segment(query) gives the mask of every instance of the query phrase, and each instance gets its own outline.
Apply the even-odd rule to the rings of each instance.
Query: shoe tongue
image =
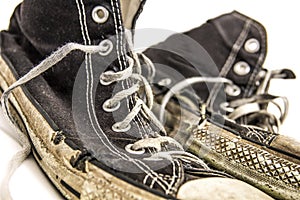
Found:
[[[135,25],[136,20],[142,9],[142,7],[145,2],[145,0],[120,0],[122,16],[124,27],[127,29],[133,29]]]

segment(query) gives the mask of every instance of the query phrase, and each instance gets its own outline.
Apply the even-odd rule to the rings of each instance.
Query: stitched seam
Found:
[[[123,63],[125,67],[128,64],[125,62],[124,53],[125,50],[122,44],[121,49],[119,49],[119,43],[123,44],[122,43],[123,39],[123,34],[119,34],[121,35],[121,42],[120,42],[118,29],[117,22],[116,10],[117,10],[119,19],[120,26],[122,24],[121,19],[121,17],[119,9],[118,3],[119,2],[115,1],[117,6],[116,7],[114,6],[112,1],[111,1],[114,18],[115,26],[117,41],[117,51],[118,55],[119,63],[121,67],[122,70],[123,68],[122,63],[120,59],[122,55],[123,59]],[[127,98],[126,100],[127,108],[130,113],[130,111],[129,101]],[[130,102],[133,106],[134,102],[132,96],[130,96],[129,98],[130,100]],[[139,125],[137,124],[135,120],[132,121],[137,125],[139,131],[142,132]],[[122,81],[122,89],[125,89],[124,82],[126,81]],[[129,84],[127,80],[126,82],[126,86],[129,87]],[[120,55],[120,50],[121,52],[121,56]],[[141,126],[142,128],[142,123]]]
[[[223,76],[227,75],[230,70],[237,55],[242,46],[245,41],[246,37],[248,34],[252,21],[248,19],[245,23],[243,29],[240,34],[238,38],[232,48],[231,52],[224,65],[220,73],[219,72],[219,76]],[[218,92],[221,88],[222,85],[220,84],[215,84],[211,92],[210,93],[209,97],[206,102],[209,106],[211,110],[213,109],[213,105],[216,98],[218,94]]]
[[[242,46],[246,38],[251,26],[252,22],[251,20],[247,20],[245,23],[245,25],[241,33],[233,47],[232,52],[225,64],[224,69],[223,67],[219,75],[223,76],[227,75],[227,74],[231,68],[233,62],[238,53]]]
[[[91,100],[93,97],[92,90],[93,92],[93,82],[94,84],[93,75],[93,67],[92,63],[91,54],[86,54],[85,59],[88,63],[86,61],[86,67],[88,67],[90,71],[86,70],[87,76],[87,84],[88,86],[91,82],[90,87],[87,88],[87,94],[89,90]],[[84,28],[86,35],[88,43],[88,45],[91,45],[91,40],[89,34],[86,17],[85,10],[85,6],[83,2],[83,0],[80,0],[81,5],[82,9],[83,22]],[[88,102],[88,95],[87,97],[87,101],[88,105],[90,103],[92,108],[95,108],[94,103],[93,101]],[[88,108],[88,112],[90,116],[91,114]]]
[[[98,137],[101,141],[110,151],[118,156],[123,159],[128,161],[132,160],[131,161],[133,160],[125,154],[122,154],[126,156],[124,157],[120,154],[119,154],[117,149],[115,149],[116,148],[112,145],[110,149],[109,145],[111,145],[111,144],[105,134],[104,136],[108,143],[107,145],[100,136],[96,128],[93,123],[92,121],[91,125],[92,123],[93,128],[96,133]],[[89,73],[87,69],[86,68],[87,72],[87,81],[88,87],[90,83],[89,80]],[[140,165],[139,167],[138,163],[134,162],[143,172],[144,170]],[[88,93],[87,95],[87,101],[88,99],[87,104],[88,108],[89,108],[90,104],[89,106],[89,102]],[[90,120],[92,116],[88,109],[88,112],[90,116]],[[97,124],[99,129],[101,129],[98,123]],[[95,112],[95,111],[93,108],[92,110]],[[93,113],[94,115],[95,117],[95,113]],[[113,151],[114,148],[115,151]],[[162,187],[163,189],[163,184]],[[83,37],[85,37],[84,35]],[[147,173],[146,171],[145,173]],[[88,36],[88,33],[87,34]]]
[[[82,13],[84,13],[85,12],[84,5],[82,1],[83,0],[80,0],[80,5],[78,1],[79,0],[76,0],[77,7],[79,14],[79,18],[82,35],[84,42],[85,45],[87,45],[87,38],[85,37],[89,37],[87,29],[84,28],[84,25],[86,28],[86,23],[87,22],[83,22],[84,19],[86,21],[86,18],[82,15],[86,15]],[[89,94],[89,84],[90,86],[89,71],[87,70],[88,64],[88,55],[86,52],[85,57],[85,67],[87,82],[86,81],[87,86],[86,97],[87,103],[87,107],[89,107],[89,102],[88,98]],[[90,116],[91,114],[88,108],[87,111]],[[90,40],[89,41],[90,43]],[[89,61],[90,63],[90,60]]]
[[[265,41],[267,41],[266,35],[264,30],[262,29],[261,25],[260,25],[255,21],[254,20],[253,26],[256,27],[259,32],[260,36],[261,34],[262,43],[261,50],[262,52],[259,58],[251,76],[248,83],[246,88],[245,90],[244,97],[251,95],[250,93],[253,88],[254,86],[255,88],[255,84],[254,80],[258,73],[260,67],[264,61],[266,54],[266,46]],[[248,19],[248,18],[239,14],[235,13],[233,13],[234,16],[239,19],[244,20]]]
[[[123,66],[121,61],[120,58],[119,42],[119,36],[117,23],[115,11],[115,8],[113,4],[113,1],[111,0],[112,11],[113,15],[114,22],[116,35],[117,42],[116,49],[117,47],[118,62],[119,60],[120,69],[123,70]]]
[[[85,46],[87,43],[85,33],[84,31],[82,19],[81,8],[80,8],[78,0],[76,0],[77,7],[78,11],[79,19],[81,29],[81,33],[84,41]]]
[[[176,181],[176,176],[177,178],[176,171],[176,165],[175,163],[176,161],[172,159],[171,161],[173,166],[173,172],[172,181],[171,179],[170,184],[166,192],[168,194],[173,190],[175,189],[173,186]],[[180,165],[179,168],[180,170]],[[178,178],[177,181],[179,180]]]
[[[161,184],[164,183],[164,184],[168,185],[168,183],[163,180],[160,181],[163,183],[161,183],[157,181],[157,178],[159,178],[156,172],[155,172],[150,168],[149,167],[149,166],[142,162],[138,160],[132,159],[130,160],[135,161],[136,161],[142,164],[147,168],[148,168],[148,169],[151,174],[150,174],[146,171],[144,172],[153,178],[151,179],[155,179],[151,176],[154,175],[156,175],[156,182],[165,190],[166,190],[164,186]],[[113,11],[114,19],[115,23],[115,27],[117,36],[117,42],[120,43],[118,33],[119,35],[118,31],[118,27],[116,23],[117,23],[115,12],[115,9],[113,1],[111,0],[111,3]],[[134,162],[139,168],[144,171],[138,163]],[[119,15],[117,16],[121,17],[120,14],[119,9],[118,12]],[[121,49],[122,56],[124,56],[124,51],[123,53]],[[118,53],[118,60],[119,58],[119,51],[117,51]],[[119,17],[119,22],[121,22],[121,20]],[[121,61],[119,59],[119,61],[121,65]],[[126,67],[126,62],[124,62],[124,63]],[[116,2],[115,0],[116,4],[118,4],[117,1]],[[125,156],[127,156],[126,153]]]
[[[92,109],[93,113],[93,116],[89,111],[90,106],[94,104],[89,105],[89,97],[93,98],[87,94],[87,100],[88,112],[90,119],[92,123],[91,124],[94,130],[101,141],[113,154],[115,154],[121,158],[125,160],[131,161],[133,163],[143,171],[151,176],[151,177],[156,176],[155,181],[165,190],[164,184],[168,185],[168,183],[163,180],[159,180],[162,182],[159,182],[158,179],[160,179],[157,175],[157,173],[153,172],[146,164],[138,160],[136,160],[129,157],[125,154],[121,155],[117,149],[111,144],[106,135],[102,135],[104,136],[104,138],[100,137],[99,133],[95,126],[94,127],[93,118],[91,117],[95,117],[95,111],[96,110]],[[86,68],[87,72],[87,84],[88,86],[92,83],[93,85],[93,81],[90,82],[90,76],[89,69],[92,73],[91,55],[89,55],[89,67],[91,68]],[[96,118],[94,119],[99,129],[101,130],[100,126]],[[138,163],[140,163],[150,171],[150,173],[147,171],[141,166]],[[84,5],[82,1],[83,11],[84,9]],[[106,139],[107,143],[105,143],[103,139]],[[80,19],[82,20],[82,15],[80,15]],[[81,27],[83,31],[83,28],[82,24],[81,22]],[[92,94],[92,90],[90,90],[91,96]],[[85,38],[85,36],[83,33],[83,38]],[[90,89],[89,86],[86,90]],[[88,32],[86,32],[87,36],[88,36]],[[87,26],[85,30],[86,31],[87,31]],[[87,62],[86,65],[87,66],[88,66]]]
[[[184,178],[183,173],[183,168],[181,164],[178,160],[175,160],[176,164],[177,162],[178,169],[177,178],[178,176],[176,183],[175,181],[173,188],[175,193],[176,191],[177,193],[177,187],[178,189],[180,185]]]
[[[123,39],[124,41],[123,35],[124,37],[124,27],[123,29],[121,18],[123,17],[121,17],[119,5],[117,0],[115,0],[116,9],[118,16],[119,25],[121,30],[120,34],[120,38],[121,54],[123,59],[123,63],[125,67],[127,65],[126,61],[125,54],[126,51],[124,46],[124,42]]]
[[[103,135],[106,140],[108,144],[106,144],[102,138],[103,137],[100,137],[99,133],[94,125],[93,121],[91,124],[94,130],[101,141],[110,151],[120,157],[125,160],[130,161],[133,163],[143,171],[146,173],[148,172],[141,166],[135,161],[137,161],[143,164],[144,166],[150,169],[149,171],[151,171],[151,170],[148,166],[138,160],[134,160],[125,154],[122,153],[117,150],[110,142],[105,134]],[[91,121],[93,116],[95,117],[94,119],[99,129],[101,130],[100,126],[96,118],[95,110],[93,108],[94,108],[92,103],[92,109],[93,115],[90,112],[88,108],[88,112]],[[90,84],[89,80],[89,73],[87,68],[87,74],[88,86],[93,84],[92,80]],[[87,106],[90,107],[89,102],[89,96],[87,96]],[[92,102],[92,90],[90,90],[90,94],[91,102]],[[160,184],[163,189],[165,187],[161,184],[163,183],[158,182],[159,186]],[[92,67],[90,64],[90,69],[92,72]],[[90,87],[86,88],[89,89],[90,89]],[[153,171],[154,175],[156,174]],[[153,174],[149,175],[152,176],[152,175]],[[83,4],[82,6],[84,6]],[[88,36],[88,33],[87,34]],[[90,60],[91,62],[91,59]],[[111,147],[113,148],[110,148]]]
[[[120,52],[119,43],[120,43],[119,39],[119,35],[117,21],[116,17],[117,19],[115,12],[116,14],[116,9],[112,0],[111,0],[111,4],[112,8],[113,16],[115,28],[116,37],[117,41],[117,54],[120,67],[121,71],[123,68],[123,66],[120,57],[121,59]],[[128,99],[126,99],[127,108],[128,112],[130,112],[130,108]],[[122,86],[123,91],[125,89],[124,82],[123,80],[121,84]],[[128,85],[127,83],[127,87],[129,87]],[[132,100],[131,103],[133,104]],[[126,67],[126,62],[125,65]]]
[[[90,46],[91,44],[91,42],[88,29],[87,26],[87,21],[86,23],[87,19],[86,21],[85,7],[83,1],[84,0],[80,0],[80,1],[82,8],[83,23],[85,32],[87,37],[88,43]]]
[[[126,53],[125,47],[123,43],[124,38],[123,37],[124,33],[123,26],[120,25],[122,24],[121,19],[120,8],[118,3],[117,0],[115,0],[116,4],[116,9],[118,16],[120,26],[121,30],[120,37],[121,43],[120,41],[121,49],[121,55],[123,59],[123,63],[125,67],[127,65],[125,57],[125,51]],[[144,132],[145,135],[147,135],[146,131],[144,127],[141,119],[139,115],[137,115],[135,119],[133,121],[136,125],[141,134],[142,138],[144,138],[142,134],[142,132]],[[134,101],[132,96],[129,97],[131,104],[134,104]],[[127,98],[127,105],[129,111],[129,101]],[[129,85],[130,81],[126,81],[127,83],[127,87],[129,87]],[[143,130],[143,131],[140,128],[141,126]],[[123,84],[122,86],[124,87]]]
[[[120,35],[121,37],[121,43],[120,41],[121,49],[121,54],[123,58],[123,62],[126,67],[125,54],[124,55],[125,50],[125,47],[123,43],[123,34],[122,30]],[[120,28],[122,29],[123,27],[121,25],[122,24],[121,19],[120,9],[118,4],[117,0],[115,0],[116,4],[116,8],[119,19],[118,19],[120,24]],[[136,118],[141,125],[142,128],[143,126],[143,125],[140,118],[139,117],[138,115]],[[154,180],[158,183],[159,183],[158,181],[159,177],[157,177],[157,179],[152,179]],[[160,180],[167,185],[169,185],[168,183],[163,180]],[[133,99],[132,99],[133,97],[132,96],[130,97],[131,103],[133,103]],[[134,121],[136,124],[138,128],[139,126],[135,121],[134,119]],[[156,174],[157,173],[151,170],[151,172]],[[164,190],[166,190],[165,188]],[[146,132],[145,133],[146,135]]]
[[[121,30],[120,37],[121,43],[120,41],[121,50],[121,54],[123,61],[124,66],[126,66],[127,65],[125,55],[125,51],[126,53],[125,47],[123,43],[124,38],[123,37],[124,33],[123,26],[120,25],[122,24],[121,19],[120,8],[118,3],[117,0],[115,0],[116,8],[115,10],[117,11],[118,19],[120,26]],[[140,126],[143,127],[142,121],[139,116],[136,116],[136,120],[135,118],[133,121],[136,125],[141,133],[142,134],[143,131],[140,128]],[[129,99],[131,104],[134,104],[134,101],[132,96],[130,96]],[[130,111],[129,106],[128,98],[127,101],[127,106],[129,111]],[[125,81],[127,82],[127,87],[129,87],[129,81]],[[146,132],[144,129],[144,134],[146,134]],[[122,84],[123,89],[124,89],[124,85]],[[142,138],[144,138],[142,135]],[[137,123],[136,121],[137,119]],[[117,27],[116,28],[117,30]]]
[[[251,95],[251,92],[255,86],[255,81],[254,81],[259,71],[259,70],[263,63],[265,59],[266,55],[266,47],[265,43],[266,39],[265,33],[260,26],[256,23],[253,25],[258,29],[259,33],[261,36],[262,41],[261,50],[262,53],[260,55],[254,70],[250,78],[245,90],[244,97]]]

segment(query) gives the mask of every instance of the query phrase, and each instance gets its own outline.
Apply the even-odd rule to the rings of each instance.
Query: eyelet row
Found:
[[[233,67],[233,71],[236,75],[240,76],[244,76],[248,75],[251,71],[251,67],[250,66],[247,62],[243,61],[240,61],[236,63],[235,64]],[[254,38],[250,38],[245,42],[244,47],[245,51],[252,54],[257,53],[260,49],[260,44],[258,40]],[[225,89],[226,94],[230,95],[231,96],[239,96],[241,93],[241,89],[237,86],[227,85]]]
[[[109,12],[105,7],[101,6],[96,6],[92,11],[92,18],[96,23],[101,24],[105,23],[109,18],[110,13]],[[102,51],[98,53],[102,56],[106,56],[110,54],[110,53],[113,49],[113,45],[111,41],[107,39],[102,41],[101,41],[99,45],[103,47],[103,51]],[[104,111],[109,112],[113,112],[119,109],[120,107],[120,102],[116,103],[115,105],[111,105],[111,100],[109,99],[104,102],[102,107]],[[131,127],[130,123],[127,127],[120,127],[120,123],[118,122],[112,126],[112,130],[116,132],[124,132],[128,131]],[[131,149],[131,146],[126,146],[126,150],[131,153],[138,154],[142,154],[145,152],[143,151],[135,151]],[[106,86],[111,84],[113,82],[110,82],[103,80],[102,76],[100,76],[100,82],[101,84]]]
[[[240,61],[236,63],[233,68],[234,73],[240,76],[244,76],[250,73],[251,69],[251,68],[247,62],[243,61]],[[260,49],[260,44],[258,40],[254,38],[251,38],[245,42],[244,49],[249,53],[254,54],[252,53],[257,53]]]

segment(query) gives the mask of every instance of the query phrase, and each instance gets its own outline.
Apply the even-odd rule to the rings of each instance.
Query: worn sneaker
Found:
[[[189,151],[203,159],[212,166],[226,172],[239,179],[247,182],[262,190],[277,199],[298,199],[300,186],[300,143],[293,139],[277,133],[278,127],[285,117],[287,105],[287,99],[268,94],[269,81],[273,78],[296,78],[291,70],[286,69],[274,71],[268,71],[262,67],[266,54],[267,41],[264,27],[254,20],[237,12],[233,12],[210,20],[200,27],[185,33],[172,36],[165,41],[149,49],[144,53],[152,59],[158,70],[154,79],[154,89],[158,105],[153,110],[158,114],[161,121],[166,121],[165,126],[169,131],[169,135],[176,139]],[[267,108],[272,104],[279,109],[279,115],[273,114]]]
[[[153,104],[152,90],[146,78],[142,76],[138,58],[142,56],[149,66],[153,64],[144,56],[131,52],[132,35],[131,31],[145,1],[131,0],[92,1],[87,3],[80,0],[71,1],[55,0],[51,1],[25,0],[16,10],[12,18],[9,30],[1,32],[0,82],[3,94],[1,100],[4,111],[12,122],[18,127],[17,137],[24,147],[13,161],[14,170],[28,154],[31,146],[34,156],[45,173],[66,199],[181,199],[202,198],[204,194],[201,186],[210,185],[210,198],[215,199],[220,198],[243,199],[271,199],[267,195],[249,185],[237,180],[229,179],[226,173],[210,169],[201,159],[184,151],[183,146],[168,135],[164,128],[151,111]],[[9,192],[3,189],[0,196],[5,199],[9,198]],[[228,189],[229,185],[235,185],[234,189]],[[193,193],[188,189],[193,187]],[[202,178],[206,176],[215,178]]]
[[[290,69],[268,70],[263,67],[267,52],[267,35],[264,27],[258,22],[235,11],[209,21],[200,27],[182,34],[173,35],[165,41],[148,49],[144,53],[155,63],[160,65],[155,81],[163,86],[162,80],[169,83],[168,87],[172,87],[177,83],[187,78],[198,76],[211,78],[214,77],[220,77],[228,79],[231,84],[215,84],[214,80],[203,81],[200,80],[193,85],[197,94],[199,101],[205,103],[209,111],[219,113],[241,124],[254,125],[276,133],[286,117],[288,108],[288,102],[286,98],[268,94],[269,84],[272,79],[294,79],[295,75]],[[174,68],[183,76],[168,77],[169,69]],[[268,108],[269,104],[279,108],[272,112]],[[161,93],[161,89],[157,91]],[[165,80],[173,78],[168,81]]]

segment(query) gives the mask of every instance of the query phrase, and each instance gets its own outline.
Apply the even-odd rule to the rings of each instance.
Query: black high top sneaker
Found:
[[[287,99],[268,94],[269,81],[273,78],[295,78],[294,73],[287,69],[272,71],[268,71],[262,67],[266,54],[267,45],[265,28],[254,20],[237,12],[233,12],[210,20],[204,25],[183,34],[173,35],[164,42],[152,47],[144,52],[153,60],[157,70],[153,86],[157,104],[153,110],[159,117],[161,121],[165,121],[165,126],[171,136],[181,143],[187,150],[205,160],[210,166],[226,172],[239,179],[249,183],[262,190],[277,199],[299,199],[300,179],[300,143],[293,139],[277,133],[278,127],[286,115]],[[278,115],[271,113],[268,107],[275,104]]]
[[[138,57],[143,57],[149,67],[153,64],[144,56],[131,52],[132,34],[126,34],[125,29],[132,30],[145,1],[137,0],[107,0],[86,2],[82,0],[67,1],[61,0],[44,1],[38,0],[25,0],[15,11],[8,31],[1,32],[0,82],[2,95],[1,101],[3,109],[12,123],[17,127],[16,136],[23,148],[12,161],[12,172],[28,154],[31,148],[37,161],[45,173],[66,199],[189,199],[194,198],[202,199],[208,196],[212,199],[242,199],[271,199],[266,194],[245,183],[231,178],[225,173],[211,169],[198,157],[184,151],[183,146],[169,136],[164,128],[151,111],[153,104],[152,91],[147,79],[141,75],[141,67]],[[11,198],[5,187],[1,192],[1,198],[6,199]],[[7,188],[9,177],[3,183]]]
[[[155,63],[161,65],[157,73],[156,81],[166,78],[169,74],[167,66],[175,68],[182,76],[172,80],[168,87],[172,87],[178,82],[187,78],[198,76],[207,77],[222,77],[230,80],[233,84],[222,85],[209,80],[204,83],[198,83],[193,85],[201,102],[205,103],[207,108],[211,112],[219,113],[230,119],[242,124],[258,126],[266,130],[273,132],[278,132],[279,127],[283,123],[287,113],[288,107],[288,102],[286,98],[268,94],[269,84],[272,79],[294,79],[295,75],[290,69],[269,70],[263,67],[267,52],[267,36],[265,28],[258,22],[236,11],[210,20],[201,26],[185,33],[172,36],[165,41],[148,49],[144,53]],[[275,105],[280,111],[278,115],[273,114],[267,109],[270,104]],[[211,57],[211,64],[205,56],[205,53]],[[204,53],[194,53],[199,51],[203,48]]]

